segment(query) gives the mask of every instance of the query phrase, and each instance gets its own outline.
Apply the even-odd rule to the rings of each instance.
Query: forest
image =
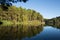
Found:
[[[7,25],[19,24],[23,24],[27,25],[25,24],[33,25],[37,25],[35,24],[39,25],[42,24],[43,20],[43,16],[38,12],[35,11],[35,10],[23,8],[22,7],[18,7],[12,6],[8,7],[8,9],[7,10],[3,10],[3,9],[0,5],[0,25],[2,23],[4,26]]]
[[[60,28],[60,16],[50,19],[45,19],[45,23],[46,25],[55,26],[58,28]]]

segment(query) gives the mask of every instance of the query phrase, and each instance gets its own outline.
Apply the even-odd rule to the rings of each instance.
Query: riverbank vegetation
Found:
[[[55,27],[60,28],[60,16],[58,17],[57,17],[50,19],[45,19],[45,23],[46,25],[57,26]]]
[[[40,25],[43,21],[43,17],[40,13],[35,11],[35,10],[23,8],[21,7],[10,6],[9,8],[8,6],[8,10],[4,11],[6,10],[3,10],[0,6],[0,22],[3,22],[4,27],[6,25],[8,25],[21,24],[28,25],[28,24],[31,25]]]

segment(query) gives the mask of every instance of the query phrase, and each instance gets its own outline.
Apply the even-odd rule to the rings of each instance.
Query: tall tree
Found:
[[[24,2],[24,3],[28,1],[29,0],[0,0],[0,4],[3,9],[4,10],[8,9],[9,6],[12,6],[12,3],[23,2]]]

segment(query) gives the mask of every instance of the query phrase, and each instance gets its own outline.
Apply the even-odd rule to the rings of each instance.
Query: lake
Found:
[[[25,26],[21,25],[19,26],[12,26],[8,27],[10,26],[2,27],[1,25],[0,30],[0,40],[60,40],[60,28],[52,26],[45,26],[41,25],[37,26]]]

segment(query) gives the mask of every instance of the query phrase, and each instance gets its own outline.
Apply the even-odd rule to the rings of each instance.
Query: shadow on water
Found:
[[[38,26],[27,26],[21,25],[17,26],[18,25],[14,26],[0,26],[0,40],[21,40],[22,38],[35,36],[36,34],[40,33],[43,29],[42,25]]]
[[[51,26],[55,28],[60,29],[60,24],[57,24],[53,25],[49,24],[44,26]]]

